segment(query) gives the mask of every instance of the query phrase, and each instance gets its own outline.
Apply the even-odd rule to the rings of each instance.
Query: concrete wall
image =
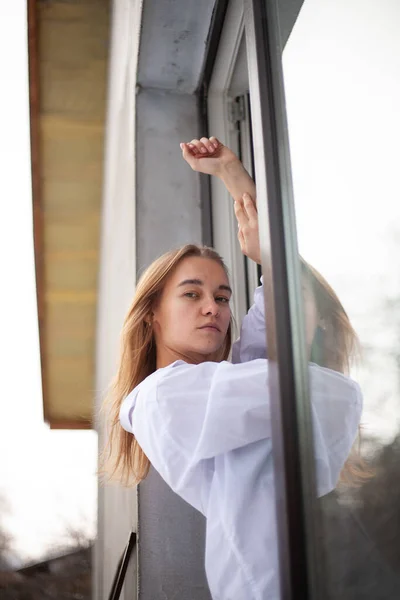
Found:
[[[179,143],[193,138],[197,133],[197,96],[186,94],[177,94],[163,91],[141,89],[137,99],[137,143],[136,147],[137,193],[136,197],[137,225],[136,231],[137,267],[139,271],[168,249],[187,243],[202,243],[201,219],[201,206],[199,178],[182,159]]]

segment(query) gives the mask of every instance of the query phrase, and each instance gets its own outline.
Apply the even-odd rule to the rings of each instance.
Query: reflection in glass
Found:
[[[398,141],[400,134],[400,43],[398,34],[400,23],[400,4],[394,0],[367,3],[356,0],[306,0],[283,54],[283,61],[299,245],[302,254],[326,274],[343,301],[359,337],[361,354],[358,364],[352,365],[351,374],[360,383],[364,396],[364,410],[361,421],[361,475],[343,483],[321,501],[323,517],[320,539],[326,562],[326,598],[394,599],[400,597],[400,530],[399,439],[400,433],[398,328],[400,309],[400,281],[398,275],[398,226],[399,218]]]

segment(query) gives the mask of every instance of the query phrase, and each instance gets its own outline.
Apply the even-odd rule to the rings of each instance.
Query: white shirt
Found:
[[[258,359],[241,364],[231,364],[227,362],[193,365],[178,361],[153,373],[127,396],[121,407],[120,417],[122,426],[134,435],[153,466],[175,492],[206,516],[206,573],[213,600],[279,600],[275,512],[274,479],[272,460],[270,409],[268,401],[268,360]],[[358,384],[340,374],[311,364],[309,370],[318,492],[322,496],[333,489],[356,436],[361,413],[362,399]],[[262,291],[258,287],[256,302],[243,322],[240,343],[235,347],[234,358],[244,360],[248,354],[253,355],[256,347],[265,354],[265,342],[261,348],[261,338],[256,335],[251,343],[252,332],[247,328],[263,320]]]

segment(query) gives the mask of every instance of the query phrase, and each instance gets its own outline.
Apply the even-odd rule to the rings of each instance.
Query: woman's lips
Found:
[[[209,331],[220,332],[220,330],[217,325],[208,324],[210,325],[205,325],[199,328],[200,329]]]

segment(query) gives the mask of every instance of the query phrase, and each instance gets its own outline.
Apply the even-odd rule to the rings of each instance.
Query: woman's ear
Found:
[[[151,326],[153,321],[154,315],[154,313],[152,312],[145,316],[144,321],[146,324]]]

